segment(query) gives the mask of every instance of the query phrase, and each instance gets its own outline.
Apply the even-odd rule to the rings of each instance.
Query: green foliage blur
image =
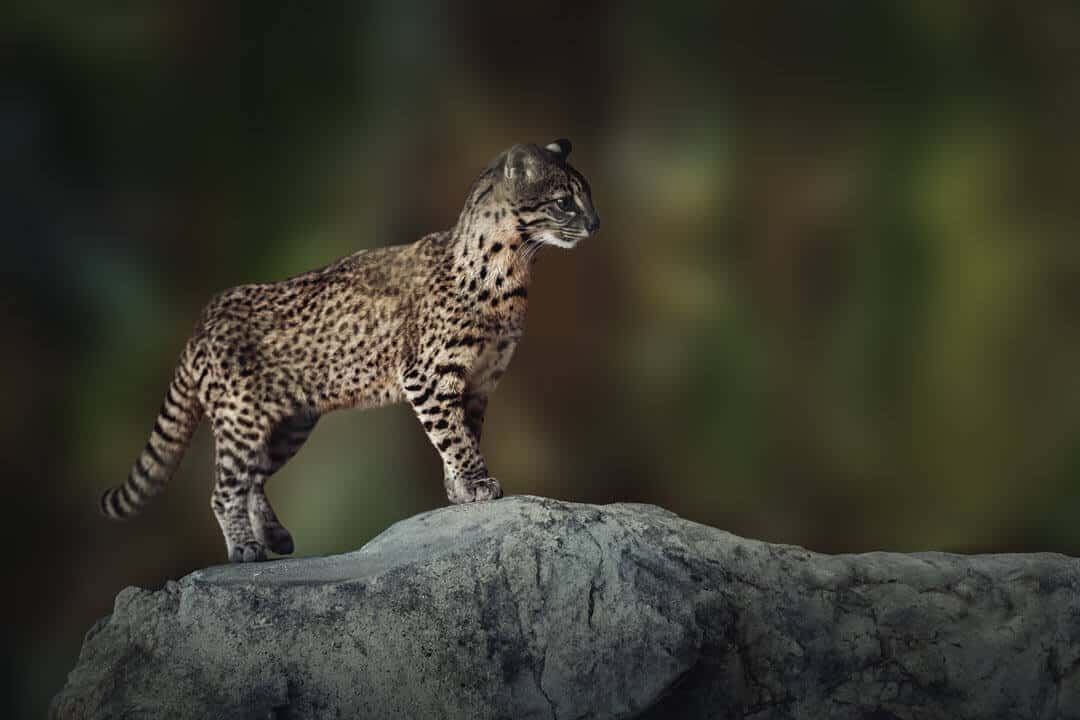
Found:
[[[532,289],[528,332],[489,410],[483,447],[505,490],[587,502],[644,501],[740,534],[827,551],[1055,551],[1080,555],[1080,139],[1080,4],[1046,2],[531,3],[441,3],[424,0],[345,4],[168,2],[127,4],[42,0],[2,11],[0,29],[3,285],[0,301],[8,555],[15,568],[3,664],[5,717],[39,716],[75,659],[83,634],[125,585],[152,587],[225,557],[210,507],[210,439],[204,427],[166,494],[136,520],[116,526],[96,516],[98,494],[123,480],[148,434],[178,353],[205,300],[224,287],[293,275],[359,249],[406,242],[452,224],[473,177],[495,154],[515,142],[572,138],[573,162],[591,181],[604,230],[575,251],[544,250]],[[304,556],[353,550],[396,520],[444,504],[439,461],[406,407],[327,416],[305,449],[268,485],[272,501]]]

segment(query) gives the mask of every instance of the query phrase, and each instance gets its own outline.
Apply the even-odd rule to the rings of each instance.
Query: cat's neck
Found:
[[[455,275],[475,280],[476,287],[487,289],[491,292],[502,291],[504,287],[527,286],[530,280],[533,261],[539,247],[523,235],[508,205],[493,198],[490,191],[485,193],[481,187],[480,202],[470,202],[462,212],[457,224],[450,231],[450,246]]]

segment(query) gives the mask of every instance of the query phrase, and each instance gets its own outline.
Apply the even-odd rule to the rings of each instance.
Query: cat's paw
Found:
[[[281,525],[277,525],[264,529],[261,539],[268,549],[279,555],[288,555],[294,552],[294,541],[289,531]]]
[[[481,501],[492,500],[501,498],[503,494],[500,483],[494,478],[486,478],[484,479],[471,481],[466,483],[466,491],[473,495],[472,500],[476,502]]]
[[[448,498],[452,504],[460,504],[493,500],[502,497],[503,493],[499,482],[494,478],[482,478],[467,481],[456,485],[448,491]]]
[[[240,563],[264,561],[267,559],[265,547],[261,543],[255,542],[246,542],[232,547],[229,551],[229,561],[235,563]]]

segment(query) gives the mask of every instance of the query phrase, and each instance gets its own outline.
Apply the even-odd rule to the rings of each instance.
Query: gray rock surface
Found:
[[[127,588],[117,596],[114,613],[90,629],[76,667],[50,709],[56,718],[399,718],[1080,718],[1080,560],[1052,554],[978,556],[877,554],[830,556],[748,540],[642,505],[588,506],[531,497],[513,497],[490,503],[443,508],[397,523],[359,551],[337,556],[208,568],[156,591]]]

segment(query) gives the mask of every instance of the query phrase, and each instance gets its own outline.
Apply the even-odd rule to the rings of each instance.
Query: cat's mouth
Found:
[[[560,230],[558,231],[544,231],[533,235],[532,240],[545,245],[549,245],[565,249],[572,249],[583,240],[589,237],[592,233],[584,231],[572,230]]]
[[[572,249],[585,237],[563,233],[558,233],[552,234],[550,239],[545,238],[544,241],[547,244],[566,249]]]

